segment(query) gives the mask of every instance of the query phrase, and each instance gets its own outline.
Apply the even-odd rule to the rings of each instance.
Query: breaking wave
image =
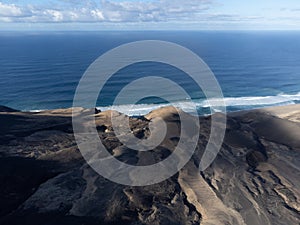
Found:
[[[295,104],[300,101],[300,92],[294,95],[284,94],[279,94],[275,96],[258,96],[236,97],[224,97],[224,99],[211,99],[209,100],[193,99],[192,102],[187,100],[175,102],[171,104],[166,103],[156,104],[139,104],[119,105],[104,107],[96,107],[103,111],[113,109],[131,116],[145,115],[155,109],[163,107],[172,105],[181,109],[186,112],[191,112],[195,104],[200,114],[209,114],[205,110],[203,111],[207,113],[202,113],[204,108],[209,109],[215,107],[220,106],[222,101],[224,101],[228,111],[232,111],[257,108],[269,106],[275,106]],[[213,112],[217,112],[214,109]]]

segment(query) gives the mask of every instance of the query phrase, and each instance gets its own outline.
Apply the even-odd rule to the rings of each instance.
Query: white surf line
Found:
[[[241,215],[236,211],[223,204],[223,202],[217,197],[215,193],[211,188],[200,175],[199,171],[194,164],[190,161],[179,173],[178,181],[182,189],[186,195],[189,202],[194,205],[196,209],[202,216],[202,223],[205,225],[222,225],[227,224],[242,225],[246,225],[246,224]]]

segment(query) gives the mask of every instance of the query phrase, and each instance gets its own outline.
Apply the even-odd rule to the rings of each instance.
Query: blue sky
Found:
[[[300,0],[253,0],[249,1],[237,0],[133,0],[22,0],[0,0],[0,30],[128,30],[168,30],[267,30],[300,30]]]

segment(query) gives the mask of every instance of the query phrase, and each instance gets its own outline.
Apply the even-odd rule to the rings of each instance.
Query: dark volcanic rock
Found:
[[[38,189],[39,185],[45,182],[49,179],[57,175],[61,171],[58,171],[57,163],[53,162],[45,161],[41,161],[33,159],[20,157],[5,157],[0,159],[0,216],[4,216],[13,211],[28,198]]]
[[[210,117],[200,119],[200,136],[194,155],[184,168],[170,178],[158,184],[141,187],[126,186],[114,183],[97,174],[83,159],[72,134],[71,109],[47,111],[39,113],[5,112],[0,113],[1,124],[0,134],[0,225],[84,225],[102,224],[107,225],[117,224],[140,225],[212,225],[230,224],[235,225],[279,225],[300,223],[300,205],[299,200],[300,176],[299,165],[300,161],[299,150],[300,143],[299,106],[295,106],[294,113],[288,115],[286,120],[262,111],[255,111],[235,113],[228,116],[228,125],[223,146],[211,166],[201,173],[197,167],[206,146],[210,132]],[[150,165],[165,159],[174,151],[180,139],[180,120],[174,108],[162,108],[154,111],[144,117],[129,118],[129,131],[123,136],[132,135],[141,140],[149,138],[156,131],[150,130],[149,126],[158,116],[166,121],[167,134],[159,146],[150,151],[140,152],[129,148],[116,137],[110,121],[111,112],[99,112],[95,115],[93,110],[76,109],[78,113],[82,113],[88,117],[94,116],[100,139],[111,155],[120,161],[133,165]],[[114,116],[122,116],[117,112]]]
[[[266,162],[267,158],[262,152],[258,151],[251,151],[251,152],[247,154],[246,159],[248,164],[253,167],[257,167],[261,162]]]
[[[14,109],[4,106],[0,105],[0,112],[19,112],[19,110]]]

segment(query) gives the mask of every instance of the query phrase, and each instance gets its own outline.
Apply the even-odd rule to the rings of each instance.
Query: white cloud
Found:
[[[56,22],[63,21],[64,17],[62,12],[55,10],[45,10],[43,13],[45,16],[50,17],[51,20]]]
[[[24,16],[25,14],[22,10],[22,9],[13,4],[4,4],[0,2],[0,17],[17,17]]]
[[[91,10],[91,14],[96,20],[100,20],[100,21],[104,20],[104,17],[102,11],[98,10],[100,9],[94,9],[96,10]]]

